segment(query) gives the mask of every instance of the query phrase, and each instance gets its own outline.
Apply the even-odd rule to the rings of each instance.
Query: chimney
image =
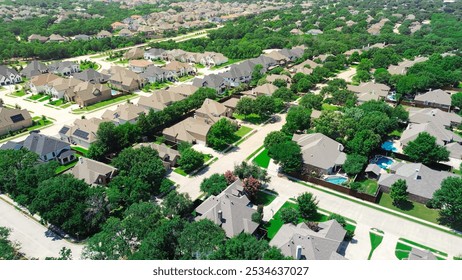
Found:
[[[419,169],[415,169],[415,176],[414,180],[418,180],[419,178]]]
[[[82,164],[83,164],[83,157],[79,157],[79,163]]]
[[[338,149],[341,153],[343,151],[343,147],[342,144],[338,144]]]
[[[218,213],[218,219],[220,222],[224,219],[223,218],[222,210],[219,210]]]
[[[301,245],[297,245],[296,250],[296,258],[297,260],[301,260],[302,254],[302,247]]]

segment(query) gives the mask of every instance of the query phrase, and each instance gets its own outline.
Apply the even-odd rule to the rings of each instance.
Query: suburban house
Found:
[[[409,123],[406,129],[402,134],[400,139],[400,143],[403,147],[406,147],[408,143],[416,139],[421,132],[426,132],[435,137],[438,145],[445,145],[454,142],[462,142],[462,137],[455,133],[447,129],[443,126],[430,122],[428,123],[423,123],[419,124]]]
[[[373,179],[377,180],[379,177],[381,173],[381,169],[382,170],[379,166],[379,165],[371,163],[372,164],[368,164],[365,170],[365,175],[366,173],[367,178],[372,179]]]
[[[179,77],[187,75],[194,75],[196,71],[194,67],[187,63],[184,63],[176,61],[173,61],[162,67],[164,70],[168,71],[172,71],[176,77]]]
[[[129,50],[124,54],[124,58],[128,60],[137,59],[142,59],[144,56],[144,50],[140,48],[133,48]]]
[[[451,95],[450,93],[440,89],[436,89],[423,94],[416,95],[414,99],[415,103],[424,107],[427,107],[438,108],[449,112],[451,108]]]
[[[64,98],[65,95],[69,96],[73,96],[74,87],[81,83],[83,81],[70,77],[72,78],[62,78],[60,77],[48,83],[46,87],[46,93],[52,96],[52,98],[56,99],[60,99]]]
[[[73,174],[74,177],[81,180],[90,185],[107,185],[117,173],[117,169],[111,166],[88,158],[80,157],[76,165],[72,169],[69,173]]]
[[[62,42],[67,41],[65,40],[67,39],[62,36],[58,34],[53,34],[49,36],[48,41],[49,42]]]
[[[170,87],[168,90],[171,92],[178,93],[186,97],[190,96],[196,92],[199,88],[199,87],[193,85],[185,84],[181,84],[181,85],[174,87]]]
[[[340,255],[339,252],[346,233],[346,230],[335,220],[330,220],[318,224],[319,230],[315,231],[309,228],[306,223],[302,223],[295,225],[291,223],[285,224],[282,226],[270,242],[270,245],[279,248],[284,256],[291,257],[296,260],[346,260],[344,256]]]
[[[118,34],[121,37],[131,37],[135,34],[133,32],[126,28],[125,28],[121,30],[120,30]]]
[[[292,79],[288,76],[284,75],[270,74],[272,75],[269,75],[265,78],[268,83],[273,83],[277,80],[281,80],[287,82],[285,83],[290,84],[291,80]]]
[[[365,102],[371,100],[382,100],[386,98],[388,96],[390,89],[387,85],[378,83],[368,82],[366,83],[362,83],[358,86],[350,85],[347,86],[347,89],[357,94],[358,98],[361,102]]]
[[[206,87],[211,88],[216,90],[218,94],[219,94],[223,93],[226,89],[227,88],[227,84],[224,78],[220,75],[214,74],[209,74],[211,75],[207,75],[202,78],[196,78],[194,79],[192,84],[198,88],[202,87]]]
[[[397,65],[390,65],[388,68],[388,72],[392,75],[404,75],[406,74],[408,69],[413,66],[417,63],[424,62],[428,60],[428,58],[426,57],[417,57],[413,60],[409,60],[405,59]]]
[[[48,65],[48,71],[51,73],[58,74],[66,76],[68,76],[74,73],[80,72],[80,65],[73,62],[68,61],[64,61],[62,62],[58,62]]]
[[[317,176],[336,173],[344,163],[346,159],[346,155],[343,151],[344,149],[343,145],[332,139],[320,133],[314,133],[312,134],[294,134],[292,140],[296,142],[301,148],[304,173],[309,175],[316,174]]]
[[[223,117],[231,117],[232,115],[232,111],[224,105],[223,104],[211,99],[207,98],[208,99],[205,99],[201,107],[195,111],[195,117],[203,119],[207,122],[212,124],[216,122]]]
[[[166,52],[164,49],[152,48],[144,52],[144,59],[149,60],[160,60],[162,59],[165,52]]]
[[[72,126],[66,125],[61,128],[59,132],[60,139],[69,143],[80,146],[84,148],[88,149],[93,142],[97,140],[97,132],[100,124],[105,121],[101,119],[95,118],[89,119],[76,119]]]
[[[23,148],[35,153],[38,155],[41,161],[46,162],[53,160],[57,160],[61,164],[66,164],[75,160],[75,152],[71,150],[70,145],[67,143],[56,138],[37,133],[38,132],[31,132],[29,136],[25,140],[21,142],[13,142],[11,141],[4,145],[8,148],[14,146],[15,149],[19,149]],[[2,149],[6,149],[3,146]]]
[[[272,84],[268,83],[261,85],[254,88],[250,90],[242,92],[242,94],[247,95],[249,95],[255,97],[263,95],[270,96],[277,90],[278,90],[278,87]]]
[[[141,77],[150,83],[159,83],[163,82],[167,80],[173,80],[175,76],[173,71],[167,71],[159,67],[154,65],[150,65],[140,74],[140,78]]]
[[[384,192],[390,192],[391,187],[397,180],[402,179],[406,181],[407,186],[407,190],[409,194],[409,199],[417,202],[425,203],[433,197],[433,193],[440,188],[443,180],[449,177],[457,175],[444,171],[437,171],[429,168],[421,163],[411,163],[395,162],[390,167],[390,173],[381,174],[378,182],[380,190]]]
[[[102,115],[102,119],[106,121],[112,121],[117,125],[121,125],[127,123],[127,122],[132,124],[136,123],[140,115],[146,113],[146,109],[142,107],[129,103],[124,104],[116,106],[118,107],[114,110],[108,110]]]
[[[178,60],[176,61],[181,61],[185,62],[186,60],[185,55],[186,57],[187,52],[183,50],[179,49],[174,49],[172,50],[164,51],[162,59],[166,61],[173,61]]]
[[[162,110],[173,103],[182,100],[186,98],[183,95],[176,93],[171,92],[167,90],[158,90],[147,96],[141,96],[138,102],[138,106],[140,106],[148,110],[153,109],[154,111],[158,111]]]
[[[323,34],[323,31],[319,29],[311,29],[307,31],[306,34],[312,35],[314,36],[318,35]]]
[[[133,59],[135,60],[130,60],[129,65],[130,70],[136,73],[140,73],[145,72],[147,68],[154,64],[150,61],[146,60],[139,60]]]
[[[302,73],[307,75],[311,74],[316,67],[321,66],[321,65],[309,59],[299,64],[292,67],[289,71],[293,73]]]
[[[224,102],[222,104],[232,112],[234,112],[240,99],[238,98],[233,98],[235,97],[231,98]]]
[[[164,144],[150,143],[141,143],[136,145],[135,144],[134,148],[147,147],[157,151],[165,166],[167,170],[177,165],[177,162],[180,157],[180,155],[179,151],[173,149]]]
[[[62,78],[54,74],[48,73],[47,74],[43,74],[36,76],[32,77],[29,83],[29,87],[32,94],[34,94],[43,93],[47,91],[47,85],[53,81],[57,79],[61,79]]]
[[[112,37],[112,35],[109,31],[105,30],[100,31],[98,34],[97,32],[96,38],[99,39],[108,38]]]
[[[211,127],[211,124],[207,123],[204,119],[200,119],[190,117],[174,125],[163,130],[163,134],[168,142],[175,143],[186,142],[194,144],[198,143],[206,145],[207,135]]]
[[[220,74],[225,80],[227,85],[228,84],[232,87],[236,87],[240,85],[242,83],[246,83],[250,82],[254,66],[254,64],[250,63],[248,60],[238,64],[233,64],[228,71],[225,72]]]
[[[76,40],[87,41],[91,39],[93,37],[84,34],[81,34],[74,36],[74,40]]]
[[[40,75],[48,72],[48,68],[45,64],[40,62],[36,60],[35,60],[31,62],[19,73],[23,76],[30,79],[31,78],[34,76]]]
[[[427,123],[431,122],[449,129],[453,127],[456,127],[462,123],[462,117],[458,114],[446,112],[436,108],[417,108],[411,107],[409,110],[409,122],[417,124]]]
[[[283,66],[287,64],[290,61],[289,57],[288,57],[284,55],[279,51],[274,51],[264,54],[264,56],[274,59],[277,63],[278,65]]]
[[[224,55],[220,53],[210,52],[205,52],[205,53],[201,55],[200,60],[196,63],[199,63],[206,66],[214,66],[223,64],[227,62],[228,62],[228,58],[224,56]]]
[[[23,109],[12,109],[4,107],[0,103],[0,135],[4,135],[14,131],[20,130],[29,127],[33,125],[33,121],[31,115],[27,110]]]
[[[73,77],[82,81],[89,82],[95,84],[107,83],[110,77],[109,75],[106,75],[98,72],[93,69],[87,69],[79,73],[75,73],[74,72]]]
[[[242,182],[238,179],[224,190],[223,192],[216,196],[213,195],[208,198],[200,205],[195,210],[197,214],[195,220],[198,221],[204,219],[209,219],[222,228],[229,239],[243,232],[253,234],[260,225],[252,221],[252,215],[258,211],[250,207],[250,201],[244,193]]]
[[[110,76],[109,83],[114,87],[124,92],[132,92],[138,90],[144,86],[144,79],[138,74],[134,72],[119,66],[112,66],[107,72]]]
[[[28,42],[39,41],[37,42],[43,43],[47,42],[49,38],[48,37],[36,34],[33,34],[28,37]]]
[[[111,89],[107,85],[99,84],[95,84],[88,82],[81,82],[74,87],[72,92],[66,93],[64,97],[67,101],[77,103],[81,107],[85,107],[102,101],[111,99],[112,95],[111,94]]]
[[[22,79],[18,72],[14,69],[6,67],[7,66],[0,65],[0,86],[2,86],[14,84],[18,83],[22,81]]]

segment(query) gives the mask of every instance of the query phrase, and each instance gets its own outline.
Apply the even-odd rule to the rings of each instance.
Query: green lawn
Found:
[[[369,233],[371,245],[371,250],[368,257],[368,260],[370,260],[375,250],[381,243],[383,239],[383,235],[382,234],[378,234],[372,231],[369,232]]]
[[[51,96],[47,95],[43,97],[38,100],[39,102],[43,102],[51,99]]]
[[[183,82],[191,79],[195,77],[192,75],[184,75],[186,76],[179,77],[178,80],[179,82]]]
[[[340,107],[333,105],[325,103],[323,103],[322,106],[322,110],[325,111],[335,111],[339,110]]]
[[[26,95],[26,94],[24,90],[21,90],[17,91],[11,94],[12,96],[21,97]]]
[[[266,206],[270,204],[276,197],[276,195],[267,193],[268,192],[259,191],[256,196],[255,201],[254,201],[256,205],[262,205]]]
[[[142,89],[142,91],[147,92],[160,89],[166,88],[168,86],[173,85],[173,83],[168,81],[166,81],[161,83],[155,82],[157,83],[152,83],[145,85]]]
[[[283,222],[280,217],[281,213],[281,210],[285,208],[293,208],[298,209],[298,205],[294,203],[290,202],[285,202],[282,206],[269,222],[264,226],[267,230],[267,235],[269,239],[272,239],[283,225]],[[322,222],[327,221],[328,216],[318,213],[318,216],[312,221],[318,222]],[[303,218],[299,217],[298,222],[299,223],[303,222],[304,220]]]
[[[188,177],[188,174],[180,168],[176,168],[172,171],[174,172],[181,175],[186,177],[187,175]]]
[[[201,69],[205,68],[205,66],[201,64],[197,63],[195,65],[196,68]]]
[[[267,120],[267,118],[264,118],[256,114],[244,115],[235,113],[233,116],[234,118],[254,124],[260,124]]]
[[[125,95],[114,98],[107,100],[88,106],[84,108],[78,109],[71,111],[74,113],[81,113],[91,111],[98,109],[102,107],[108,106],[118,102],[124,101],[137,96],[136,94],[128,94],[130,95]]]
[[[383,206],[387,208],[401,212],[427,221],[432,222],[438,224],[439,211],[436,209],[432,209],[428,208],[423,204],[416,202],[409,202],[409,210],[405,209],[401,209],[393,205],[390,195],[386,193],[382,193],[379,203],[379,205]]]
[[[397,137],[397,138],[401,137],[401,136],[403,132],[402,130],[396,130],[392,131],[392,132],[388,134],[388,136],[393,137]]]
[[[56,106],[60,106],[65,102],[61,99],[57,99],[59,100],[50,101],[49,104],[52,105]]]
[[[253,162],[257,165],[263,168],[268,168],[271,159],[268,155],[268,150],[266,149],[264,149],[259,155],[254,158]]]
[[[38,100],[44,97],[44,94],[40,93],[39,94],[33,95],[28,98],[28,99],[33,100]]]
[[[85,156],[88,154],[88,150],[84,148],[76,146],[72,146],[74,147],[71,147],[71,149]]]
[[[204,163],[208,162],[212,157],[212,155],[208,154],[204,154]]]
[[[432,248],[418,243],[404,238],[400,238],[399,240],[403,241],[412,245],[416,247],[418,247],[425,250],[428,250],[434,253],[441,255],[445,257],[448,257],[448,254],[446,253]]]
[[[225,67],[236,63],[240,61],[242,61],[242,59],[228,59],[228,62],[225,63],[220,65],[214,66],[210,68],[211,70],[220,69]]]
[[[409,254],[412,249],[412,247],[408,245],[399,242],[396,244],[395,251],[395,256],[400,260],[407,259],[409,256]]]
[[[29,131],[36,130],[48,125],[52,124],[53,123],[52,121],[47,119],[43,120],[41,118],[38,120],[34,121],[36,124],[26,129]]]
[[[361,186],[359,190],[360,191],[371,195],[375,195],[378,189],[378,183],[376,180],[368,179],[367,180],[361,181]]]
[[[234,134],[240,138],[241,138],[253,130],[254,129],[245,126],[241,126],[238,131],[234,133]]]
[[[263,145],[249,155],[246,159],[247,160],[249,160],[253,157],[263,149],[264,149],[264,146]]]
[[[62,165],[57,168],[55,172],[55,174],[59,174],[64,172],[70,169],[76,165],[78,161],[79,160],[76,160],[72,162],[65,165]],[[77,156],[78,158],[78,155]]]

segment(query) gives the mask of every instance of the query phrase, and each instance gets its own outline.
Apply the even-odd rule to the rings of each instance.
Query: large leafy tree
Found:
[[[242,97],[238,102],[236,106],[236,113],[244,115],[249,115],[255,112],[255,108],[254,107],[255,103],[253,99],[248,97]]]
[[[459,230],[462,229],[462,178],[458,177],[450,177],[443,180],[440,189],[436,191],[433,195],[433,200],[434,204],[440,207],[440,220],[445,224],[449,225],[454,228]]]
[[[288,173],[292,173],[300,171],[302,166],[302,161],[301,148],[296,142],[292,141],[287,141],[280,144],[275,144],[271,146],[268,152],[269,156],[271,156],[281,167],[282,171]]]
[[[201,153],[197,151],[192,148],[188,148],[180,151],[181,156],[178,162],[179,166],[187,173],[189,173],[197,169],[203,165],[204,163],[204,155]]]
[[[416,162],[420,162],[426,165],[430,164],[434,162],[445,161],[449,160],[449,151],[443,146],[437,145],[435,137],[426,132],[421,132],[415,140],[409,142],[406,147],[403,148],[405,154],[412,160]]]
[[[220,250],[211,256],[212,259],[229,260],[261,260],[265,258],[275,259],[279,258],[283,259],[284,258],[282,254],[277,254],[278,249],[273,249],[269,245],[267,241],[262,239],[258,240],[252,235],[246,233],[242,233],[238,235],[231,238],[226,241],[225,245],[220,248]]]
[[[309,220],[313,220],[317,215],[318,206],[318,202],[313,194],[308,192],[305,192],[297,197],[297,202],[299,207],[299,211],[302,217]]]
[[[178,239],[178,246],[176,251],[179,259],[206,259],[223,245],[226,239],[225,231],[213,222],[207,219],[204,219],[196,222],[186,224],[181,235]]]
[[[451,105],[459,108],[462,108],[462,92],[457,92],[459,93],[456,93],[452,95],[451,96]]]
[[[347,142],[347,147],[351,152],[355,154],[359,154],[367,156],[375,149],[380,145],[381,141],[381,137],[377,134],[370,130],[363,130],[357,133],[356,133],[354,137],[351,141]]]
[[[208,178],[204,178],[200,186],[200,190],[203,192],[207,193],[207,195],[217,195],[223,191],[228,186],[227,181],[224,175],[220,174],[214,174]]]
[[[237,136],[234,134],[238,129],[237,125],[231,121],[225,118],[222,118],[214,124],[211,127],[207,135],[207,144],[213,148],[218,150],[222,150],[232,143],[237,140]]]
[[[270,177],[268,176],[267,171],[254,164],[250,164],[245,161],[238,165],[235,165],[233,174],[242,180],[246,178],[252,177],[257,179],[262,182],[268,183],[270,181]]]
[[[361,155],[355,154],[348,154],[345,162],[342,167],[345,172],[350,176],[354,176],[360,173],[364,168],[367,162],[367,157]]]
[[[288,140],[288,136],[284,133],[279,131],[273,131],[266,135],[264,142],[264,145],[266,149],[270,149],[272,145],[279,144],[286,142]]]
[[[4,227],[0,227],[0,260],[19,260],[21,256],[18,250],[19,250],[19,246],[18,244],[14,244],[13,242],[9,240],[10,235],[10,231],[9,229]]]
[[[393,204],[397,206],[401,206],[406,202],[408,198],[407,185],[405,180],[401,179],[398,180],[392,184],[390,192],[390,196],[393,200]]]
[[[301,106],[296,106],[298,107],[293,107],[288,111],[286,119],[286,123],[281,130],[288,134],[292,134],[296,132],[297,131],[303,131],[310,128],[310,122],[311,110]]]
[[[190,214],[192,210],[193,204],[188,194],[183,193],[179,193],[175,191],[171,191],[163,200],[162,207],[163,205],[163,211],[164,215],[176,217],[177,216],[184,217]]]
[[[318,94],[307,94],[303,96],[299,102],[299,105],[305,107],[309,109],[321,110],[322,108],[323,96]]]

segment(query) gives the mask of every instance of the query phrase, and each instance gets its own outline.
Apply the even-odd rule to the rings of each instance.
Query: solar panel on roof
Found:
[[[61,134],[66,134],[69,130],[71,128],[67,127],[63,127],[59,132]]]
[[[12,119],[13,123],[15,123],[25,120],[23,115],[22,114],[19,114],[11,116],[11,121]]]
[[[89,140],[88,139],[89,133],[81,130],[79,129],[77,129],[73,134],[73,135],[81,138]]]

